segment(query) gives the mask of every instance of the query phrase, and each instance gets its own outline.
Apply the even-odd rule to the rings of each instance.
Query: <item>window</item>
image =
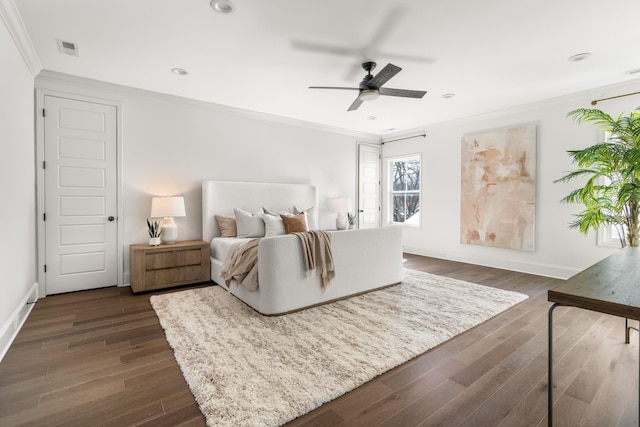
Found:
[[[602,226],[598,231],[597,236],[597,245],[599,246],[619,248],[623,246],[623,243],[626,239],[627,230],[625,224],[617,225],[611,225]],[[610,185],[612,180],[601,176],[597,184],[606,185]],[[604,132],[602,136],[604,141],[609,141],[613,136],[608,132]],[[622,239],[620,235],[622,232]]]
[[[420,156],[416,155],[399,158],[389,159],[389,176],[390,202],[389,223],[395,223],[416,226],[420,226],[420,179],[421,165]]]
[[[621,242],[619,230],[615,225],[611,225],[601,227],[598,233],[597,238],[597,244],[600,246],[619,248],[621,247]],[[622,231],[626,232],[624,229]]]

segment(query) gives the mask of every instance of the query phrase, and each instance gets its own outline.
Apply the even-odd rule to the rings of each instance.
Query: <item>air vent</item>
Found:
[[[78,48],[76,43],[70,42],[57,39],[58,46],[59,50],[61,53],[74,56],[78,56]]]

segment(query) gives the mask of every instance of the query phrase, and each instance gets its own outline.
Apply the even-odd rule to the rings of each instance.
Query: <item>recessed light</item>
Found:
[[[368,116],[367,119],[370,120],[376,120],[377,118],[377,116],[375,116],[371,115],[373,116]]]
[[[228,14],[233,12],[235,8],[234,7],[233,3],[229,0],[211,0],[210,5],[212,9],[219,13]]]
[[[591,53],[580,53],[570,56],[568,59],[568,61],[573,62],[578,62],[586,59],[590,57],[591,55]]]
[[[446,93],[440,96],[443,98],[448,99],[452,98],[456,96],[454,93]]]
[[[171,71],[172,72],[177,75],[181,76],[185,76],[189,74],[188,73],[185,69],[179,68],[172,68]]]

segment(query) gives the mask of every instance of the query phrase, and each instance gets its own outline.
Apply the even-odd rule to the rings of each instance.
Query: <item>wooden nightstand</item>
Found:
[[[210,280],[210,247],[207,242],[200,240],[193,240],[189,241],[180,241],[170,245],[164,244],[157,246],[150,246],[146,244],[136,244],[130,245],[130,255],[131,287],[133,292],[139,292],[208,281]]]

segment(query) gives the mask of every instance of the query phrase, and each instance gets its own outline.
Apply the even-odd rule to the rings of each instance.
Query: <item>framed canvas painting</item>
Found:
[[[461,210],[460,241],[465,244],[495,247],[526,251],[534,251],[535,209],[536,167],[536,125],[533,124],[469,134],[462,137],[461,156]]]

